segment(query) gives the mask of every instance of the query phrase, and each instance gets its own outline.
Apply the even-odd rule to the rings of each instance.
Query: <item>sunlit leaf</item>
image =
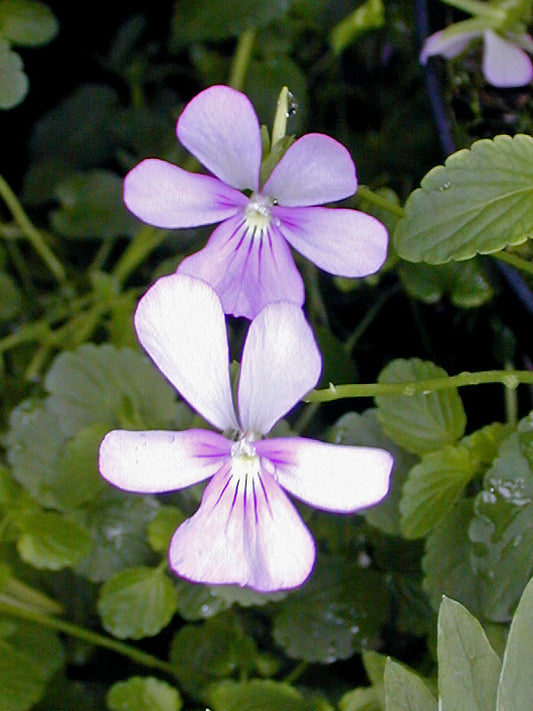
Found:
[[[25,514],[21,520],[22,532],[17,542],[17,548],[22,558],[36,568],[43,568],[53,570],[58,570],[75,564],[89,553],[91,546],[91,539],[87,530],[80,525],[63,517],[62,515],[52,512],[39,512]]]
[[[125,681],[114,684],[109,691],[106,700],[109,711],[178,711],[183,707],[179,691],[166,682],[152,677],[144,677],[134,676]]]
[[[0,0],[0,35],[15,45],[29,46],[33,47],[45,44],[54,38],[58,31],[59,27],[57,20],[50,8],[45,4],[36,0]]]
[[[496,136],[493,140],[483,139],[474,143],[470,149],[463,149],[451,155],[442,166],[434,167],[421,182],[421,187],[411,194],[406,204],[406,217],[400,221],[394,235],[394,244],[399,255],[409,261],[437,264],[455,260],[468,259],[479,253],[485,254],[498,251],[509,245],[518,245],[533,235],[533,138],[522,134],[512,137],[505,135]]]
[[[332,707],[323,699],[306,698],[302,693],[288,683],[257,679],[243,682],[224,681],[212,687],[209,693],[209,702],[212,707],[213,711],[256,711],[260,709],[271,711],[333,711]]]
[[[495,708],[497,688],[501,665],[500,661],[490,644],[480,623],[463,605],[446,597],[441,602],[438,621],[439,700],[439,708],[443,711],[454,711],[459,708],[463,711],[485,711]]]
[[[23,70],[23,64],[22,60],[18,54],[12,50],[8,42],[0,36],[0,109],[10,109],[22,102],[28,92],[29,82],[27,77]]]
[[[437,711],[438,706],[437,701],[433,696],[422,679],[417,674],[389,658],[385,670],[385,687],[386,711]]]

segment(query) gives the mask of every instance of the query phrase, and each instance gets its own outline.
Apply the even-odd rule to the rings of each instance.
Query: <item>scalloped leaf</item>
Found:
[[[260,709],[271,711],[333,711],[332,707],[323,699],[306,698],[299,690],[287,683],[270,680],[255,680],[238,682],[230,680],[223,681],[210,689],[209,694],[209,702],[214,711],[256,711]]]
[[[67,520],[63,516],[53,512],[39,512],[25,514],[21,519],[23,530],[17,542],[17,548],[22,559],[36,568],[43,569],[58,570],[75,564],[82,558],[88,554],[91,548],[91,539],[87,530],[77,523]]]
[[[150,676],[146,677],[134,676],[125,681],[115,683],[108,692],[106,699],[106,703],[110,711],[179,711],[182,707],[181,697],[178,690],[171,686],[166,682]]]
[[[46,404],[57,417],[64,432],[73,436],[81,428],[97,423],[108,424],[110,428],[116,426],[133,429],[148,429],[161,427],[172,422],[176,412],[176,393],[146,357],[130,348],[119,349],[107,344],[100,346],[85,344],[71,352],[63,352],[54,361],[45,379],[45,386],[50,395]]]
[[[8,42],[0,36],[0,109],[9,109],[14,107],[21,103],[27,94],[29,87],[29,81],[23,69],[23,64],[22,60],[18,54],[12,50]]]
[[[440,522],[452,507],[477,471],[477,462],[466,447],[449,445],[445,448],[425,454],[420,463],[414,466],[409,473],[403,488],[400,506],[402,534],[410,540],[424,536]]]
[[[385,669],[385,689],[386,711],[437,711],[438,706],[437,701],[433,696],[422,679],[417,674],[388,657]]]
[[[466,415],[456,387],[450,389],[433,391],[426,394],[404,395],[384,395],[374,398],[378,407],[377,416],[385,431],[395,442],[411,452],[421,454],[455,443],[463,434],[466,426]],[[447,377],[446,371],[429,361],[423,361],[417,358],[392,360],[379,374],[379,383],[397,383],[419,381]]]
[[[59,24],[54,14],[47,5],[36,0],[0,0],[0,36],[4,37],[12,43],[18,45],[33,47],[39,46],[47,43],[55,37],[59,28]]]
[[[410,195],[406,204],[406,216],[400,221],[394,234],[394,244],[399,256],[408,261],[440,264],[453,260],[469,259],[477,254],[488,254],[525,241],[533,235],[533,138],[520,134],[513,137],[503,135],[475,142],[470,149],[463,149],[451,155],[442,166],[435,167],[422,179],[421,186]]]
[[[174,583],[167,577],[162,569],[139,566],[121,571],[106,581],[101,589],[97,606],[104,628],[119,639],[139,639],[157,634],[168,625],[177,609],[178,596]]]

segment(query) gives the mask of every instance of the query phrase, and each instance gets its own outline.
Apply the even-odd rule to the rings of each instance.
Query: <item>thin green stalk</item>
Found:
[[[233,88],[239,90],[243,90],[246,75],[251,58],[251,54],[255,38],[255,28],[249,28],[243,32],[239,38],[236,50],[232,60],[232,64],[228,81],[228,85]]]
[[[304,399],[305,402],[327,402],[347,398],[385,396],[411,396],[430,393],[435,391],[474,385],[499,383],[511,389],[515,388],[520,384],[533,384],[533,371],[515,370],[489,370],[491,371],[465,372],[452,376],[416,381],[393,383],[352,384],[335,386],[331,383],[328,389],[310,391]]]
[[[112,272],[114,276],[120,284],[123,284],[129,276],[138,266],[142,264],[145,258],[164,241],[168,234],[168,230],[153,227],[146,225],[141,228],[133,240],[126,249]]]
[[[0,174],[0,194],[20,229],[32,245],[35,250],[46,264],[51,272],[59,283],[63,283],[66,278],[65,270],[62,265],[45,242],[41,234],[33,224],[24,210],[18,199],[2,176]]]
[[[442,0],[447,4],[475,16],[482,17],[499,22],[504,22],[506,18],[506,13],[504,9],[487,2],[479,0]]]
[[[506,263],[514,267],[523,272],[533,276],[533,264],[527,260],[513,253],[505,251],[501,251],[489,255],[498,260]]]
[[[385,197],[376,193],[365,186],[359,184],[356,194],[356,198],[364,200],[378,207],[383,209],[400,218],[405,217],[405,210],[402,206],[397,204]]]
[[[42,626],[84,641],[99,647],[107,649],[131,660],[145,667],[158,670],[163,673],[174,676],[175,671],[172,665],[154,656],[125,643],[120,642],[101,634],[86,629],[58,618],[26,609],[7,602],[0,601],[0,612],[5,614],[32,622]]]

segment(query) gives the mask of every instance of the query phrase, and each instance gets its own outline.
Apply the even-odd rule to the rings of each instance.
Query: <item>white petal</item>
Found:
[[[207,420],[219,429],[238,428],[232,401],[229,371],[229,360],[225,318],[219,299],[213,289],[204,282],[186,275],[174,274],[159,279],[148,291],[139,302],[135,316],[135,326],[140,342],[161,371],[191,405]]]
[[[116,430],[107,434],[100,445],[99,460],[99,467],[102,477],[115,486],[126,491],[146,493],[160,493],[180,489],[204,480],[214,475],[220,468],[224,459],[230,455],[231,443],[219,434],[206,430],[191,430],[178,432],[164,431],[134,431]]]
[[[425,64],[429,56],[440,55],[448,59],[458,56],[468,45],[472,39],[481,36],[481,31],[476,31],[466,32],[458,34],[454,33],[450,33],[445,30],[441,30],[427,38],[423,46],[420,57],[420,61]]]
[[[177,126],[177,134],[180,141],[203,165],[221,180],[234,188],[257,190],[258,186],[262,150],[259,123],[251,102],[244,94],[226,86],[212,86],[194,97],[185,108],[180,117]]]
[[[278,420],[290,410],[319,380],[322,365],[320,353],[311,329],[300,307],[289,302],[276,302],[266,306],[253,321],[248,332],[243,352],[238,393],[239,413],[242,429],[265,435]]]
[[[533,67],[530,59],[524,51],[515,45],[501,37],[491,30],[487,30],[484,34],[485,42],[483,61],[483,72],[488,82],[494,86],[500,88],[517,87],[522,86],[530,82],[533,76]]]
[[[270,460],[275,470],[274,476],[282,487],[298,498],[317,508],[339,512],[351,512],[377,503],[385,497],[388,491],[393,459],[389,452],[378,448],[335,445],[304,438],[295,437],[259,441],[255,443],[257,454]]]
[[[200,508],[195,515],[180,526],[171,542],[170,553],[171,567],[181,576],[193,581],[214,584],[236,584],[267,592],[299,586],[305,581],[312,569],[315,557],[314,541],[296,510],[283,491],[268,474],[241,479],[232,476],[229,468],[215,476],[205,489]]]

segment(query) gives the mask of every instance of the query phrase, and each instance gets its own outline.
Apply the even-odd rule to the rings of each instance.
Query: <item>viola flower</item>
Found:
[[[157,366],[198,413],[224,434],[202,429],[173,432],[116,430],[107,434],[100,447],[99,464],[102,477],[119,488],[133,492],[156,493],[178,490],[209,478],[198,511],[178,528],[172,539],[169,554],[171,567],[177,574],[192,581],[214,584],[238,584],[266,592],[302,585],[310,573],[316,556],[313,538],[283,489],[315,508],[347,513],[379,502],[387,493],[392,462],[389,452],[375,448],[334,445],[300,437],[264,438],[274,426],[317,382],[321,371],[321,356],[311,330],[299,306],[288,301],[268,304],[250,324],[243,351],[237,397],[238,415],[233,404],[224,313],[219,298],[209,284],[185,275],[175,274],[159,279],[140,301],[134,320],[139,340]]]
[[[488,83],[498,88],[507,88],[524,86],[530,82],[533,77],[533,66],[531,60],[526,52],[533,54],[533,39],[528,33],[497,32],[493,29],[480,27],[477,19],[456,23],[428,37],[422,49],[420,60],[424,65],[430,56],[440,55],[448,59],[454,58],[463,52],[472,41],[481,37],[484,41],[482,71]]]
[[[326,272],[346,277],[361,277],[377,271],[387,256],[387,231],[377,219],[355,210],[316,207],[352,195],[357,187],[355,167],[347,149],[330,137],[320,134],[306,134],[290,146],[265,182],[261,184],[262,146],[260,125],[252,105],[245,95],[226,86],[213,86],[200,93],[186,106],[177,123],[177,138],[213,175],[193,174],[160,159],[146,159],[129,172],[124,182],[124,201],[131,212],[147,223],[164,228],[183,228],[222,222],[212,234],[205,248],[183,260],[177,271],[206,281],[216,290],[226,313],[253,318],[269,301],[286,300],[301,306],[305,300],[303,283],[294,263],[289,244]]]

